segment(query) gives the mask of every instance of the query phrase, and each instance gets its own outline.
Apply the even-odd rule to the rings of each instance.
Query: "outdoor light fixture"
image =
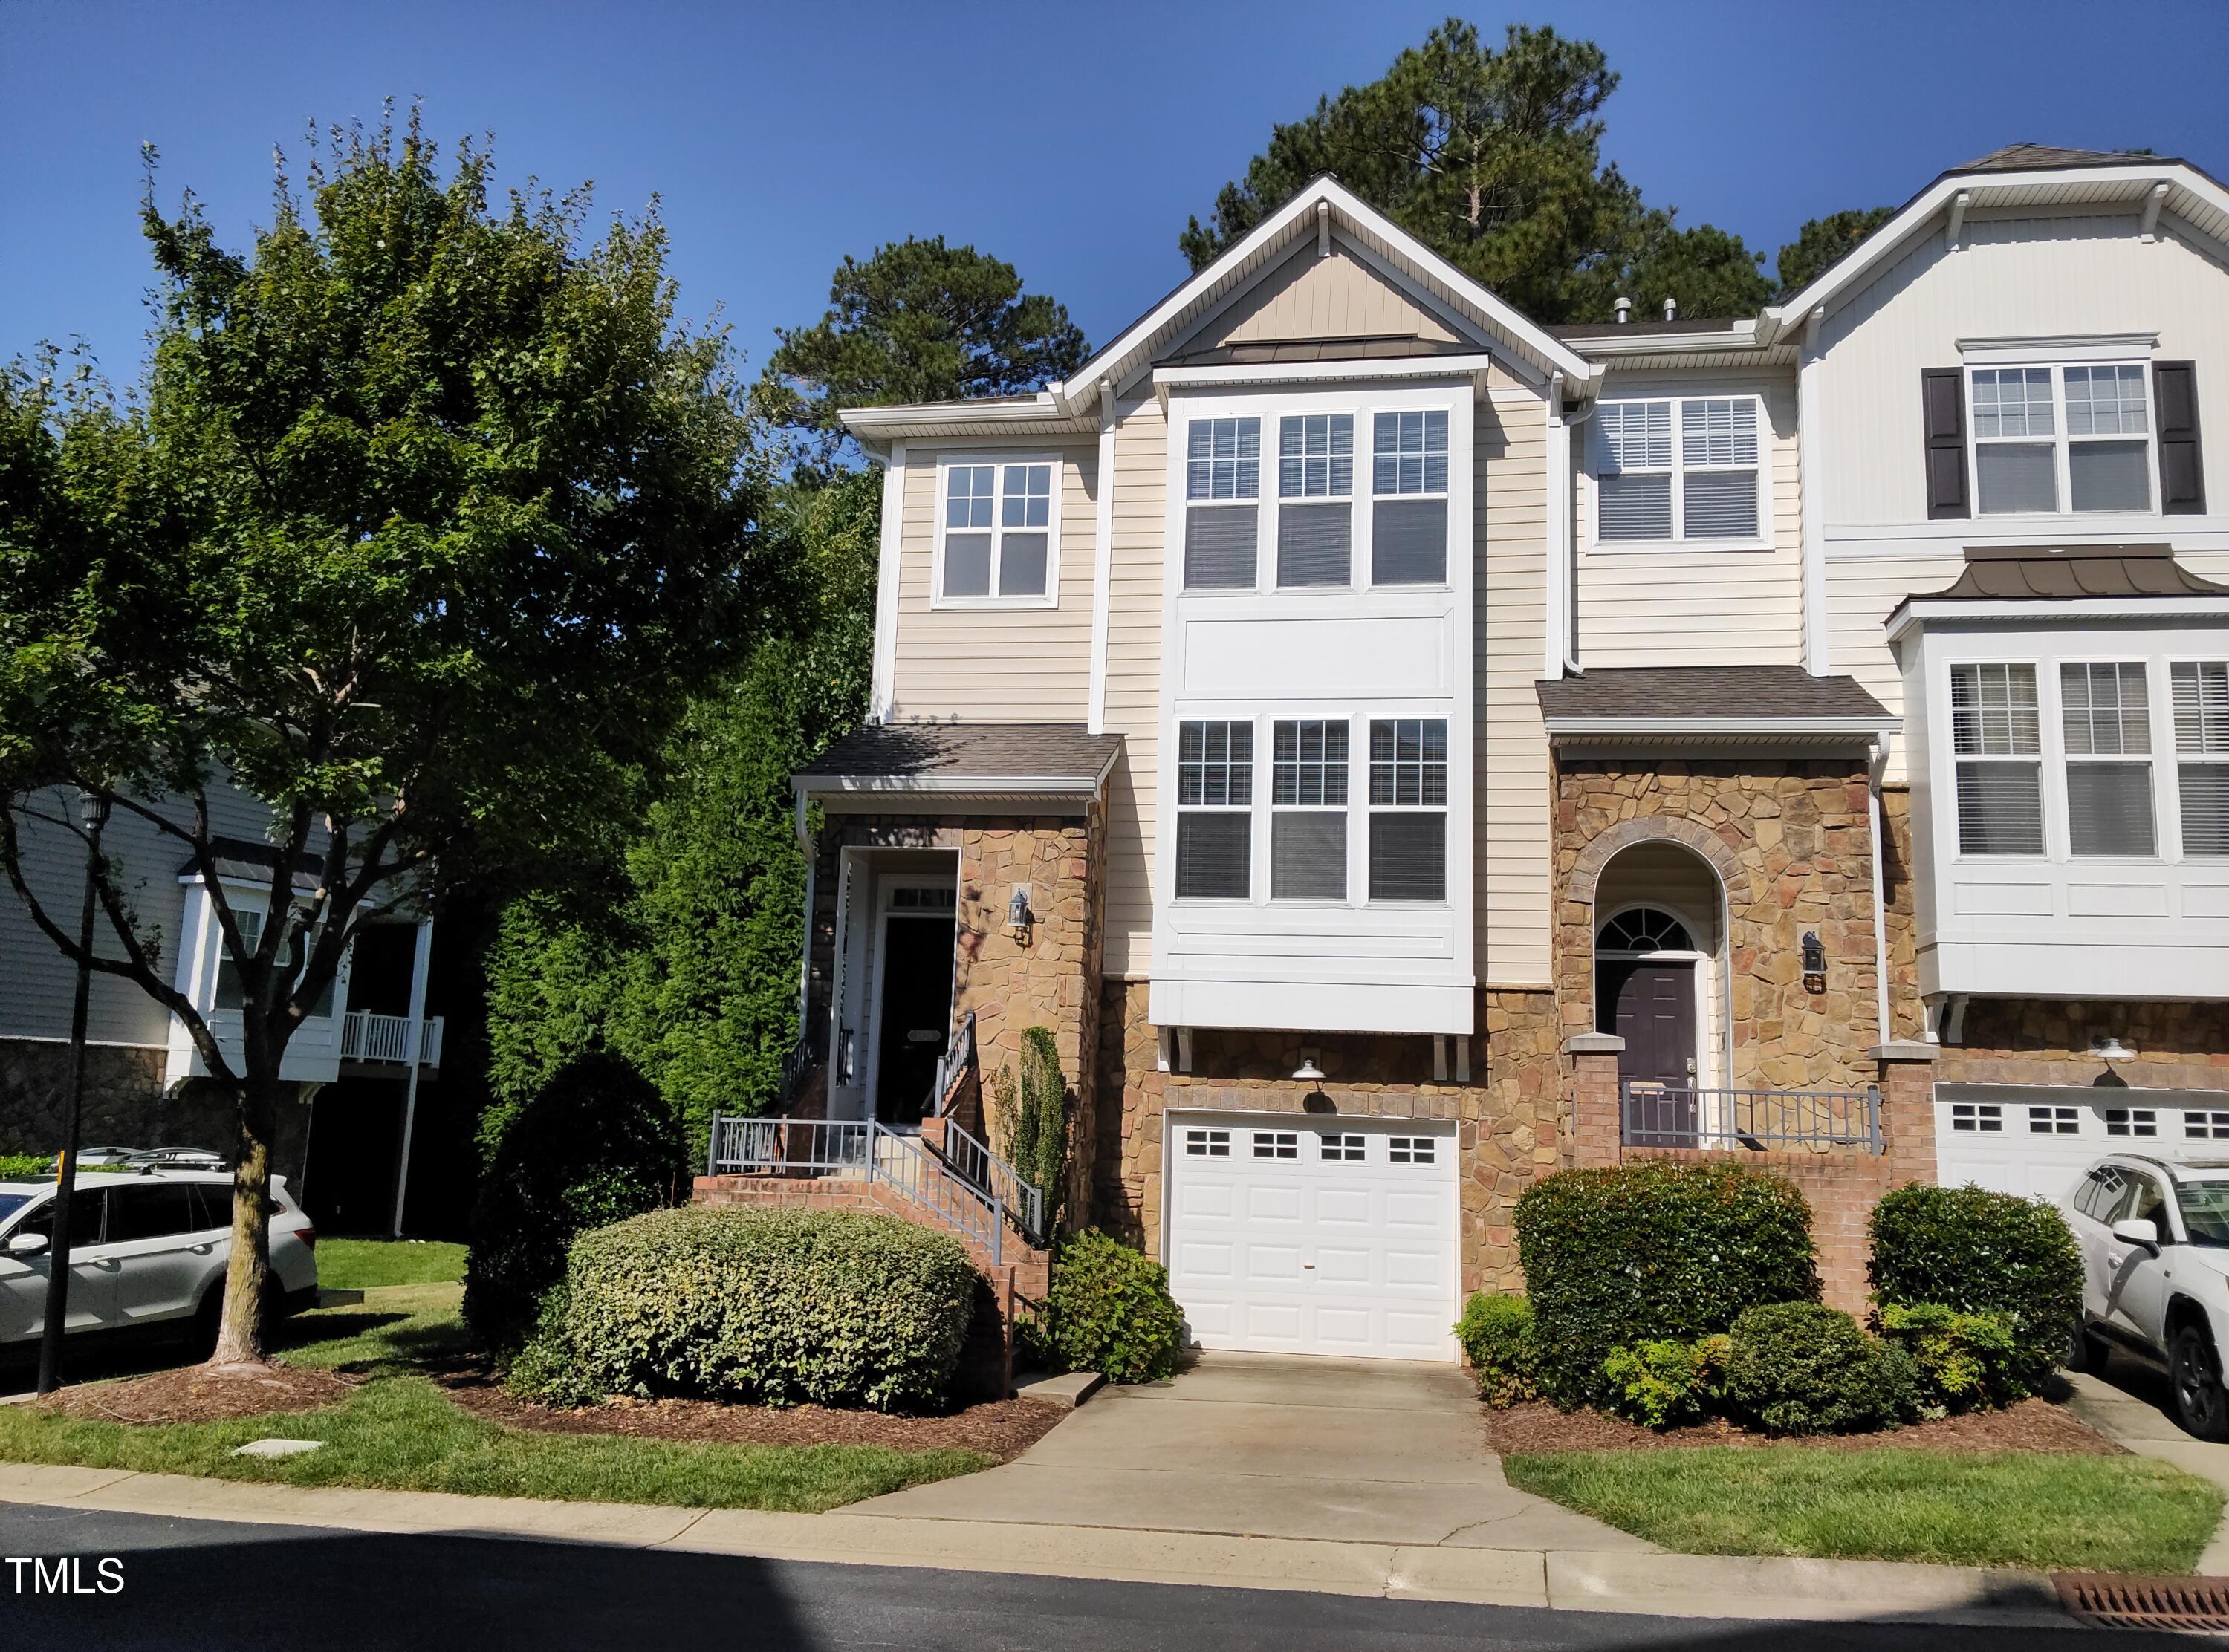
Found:
[[[1801,947],[1803,986],[1808,992],[1820,993],[1824,991],[1826,983],[1826,959],[1822,943],[1815,932],[1807,932],[1802,936]]]
[[[1018,885],[1013,891],[1007,911],[1006,925],[1011,936],[1018,942],[1026,944],[1034,919],[1025,887]]]
[[[2136,1053],[2123,1044],[2118,1036],[2109,1036],[2093,1039],[2091,1048],[2094,1055],[2109,1065],[2114,1062],[2133,1060]]]
[[[1315,1050],[1303,1049],[1301,1064],[1292,1075],[1296,1081],[1311,1084],[1320,1084],[1326,1076],[1317,1062]]]

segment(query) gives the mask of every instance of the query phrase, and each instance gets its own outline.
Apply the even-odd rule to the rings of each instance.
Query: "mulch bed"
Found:
[[[1802,1437],[1781,1440],[1723,1420],[1659,1432],[1592,1409],[1564,1414],[1545,1401],[1483,1412],[1488,1445],[1500,1454],[1710,1446],[1747,1448],[1783,1444],[1840,1452],[1894,1448],[1952,1452],[2020,1451],[2099,1455],[2124,1455],[2123,1448],[2046,1399],[2031,1398],[2001,1411],[1978,1412],[1926,1421],[1872,1434]]]
[[[513,1427],[555,1433],[621,1435],[668,1440],[781,1445],[870,1444],[905,1450],[966,1449],[1006,1461],[1020,1455],[1070,1413],[1042,1401],[1018,1399],[978,1403],[943,1415],[904,1415],[804,1405],[781,1409],[686,1399],[615,1399],[582,1408],[554,1407],[523,1401],[506,1393],[483,1372],[456,1372],[440,1378],[453,1399],[476,1413]]]
[[[268,1413],[311,1411],[345,1402],[359,1381],[330,1372],[276,1365],[195,1366],[132,1379],[68,1386],[32,1403],[39,1409],[83,1419],[144,1425],[221,1421]]]

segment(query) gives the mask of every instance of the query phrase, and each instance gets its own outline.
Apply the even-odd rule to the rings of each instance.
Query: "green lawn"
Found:
[[[440,1241],[323,1239],[316,1247],[320,1286],[354,1289],[459,1282],[464,1278],[466,1249],[463,1245]]]
[[[2225,1496],[2217,1487],[2149,1458],[2035,1453],[1957,1454],[1896,1449],[1843,1452],[1789,1445],[1751,1449],[1705,1448],[1512,1455],[1503,1461],[1509,1482],[1675,1551],[1699,1553],[1872,1559],[2020,1567],[2170,1573],[2190,1572],[2220,1519]]]
[[[960,1450],[909,1452],[877,1446],[767,1446],[682,1443],[517,1431],[465,1412],[421,1373],[426,1365],[468,1347],[457,1313],[462,1290],[453,1284],[372,1288],[363,1306],[318,1310],[288,1322],[279,1350],[288,1362],[363,1373],[374,1377],[340,1407],[211,1424],[134,1426],[57,1417],[22,1405],[0,1407],[0,1460],[119,1468],[305,1485],[341,1485],[543,1498],[812,1512],[992,1465],[988,1456]],[[236,1458],[229,1452],[251,1439],[275,1436],[325,1441],[321,1450],[284,1460]]]

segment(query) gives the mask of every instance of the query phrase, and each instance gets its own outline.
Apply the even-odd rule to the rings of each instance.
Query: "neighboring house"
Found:
[[[389,1138],[411,1073],[406,1060],[414,1015],[421,1022],[421,1075],[440,1069],[442,1020],[424,1015],[432,920],[400,910],[367,927],[344,960],[330,992],[290,1041],[281,1071],[302,1103],[284,1119],[273,1166],[302,1193],[308,1146],[320,1127],[335,1135],[363,1133],[353,1114],[373,1110]],[[234,1102],[215,1086],[183,1023],[127,979],[95,972],[90,988],[84,1142],[128,1146],[199,1145],[230,1156],[235,1145]],[[0,894],[0,1152],[59,1151],[66,1117],[74,970],[11,890]],[[132,909],[137,931],[178,990],[205,1014],[219,1040],[237,1047],[239,986],[223,951],[207,887],[183,840],[119,808],[106,823],[102,848]],[[230,785],[217,784],[208,796],[214,829],[221,834],[217,867],[236,913],[252,928],[262,919],[276,851],[268,844],[269,808]],[[25,876],[48,915],[74,933],[85,886],[82,844],[61,827],[27,820],[22,835]],[[55,791],[34,797],[42,814],[63,817],[69,798]],[[95,920],[98,951],[112,957],[122,954],[104,918]],[[171,801],[163,811],[183,823],[191,818],[187,806]],[[385,1214],[365,1208],[356,1214],[382,1227]],[[382,1174],[392,1197],[392,1143]],[[295,876],[298,889],[313,882],[307,868]]]
[[[1209,1346],[1445,1359],[1462,1291],[1519,1279],[1512,1206],[1532,1179],[1559,1166],[1717,1150],[1793,1175],[1813,1197],[1830,1297],[1863,1299],[1863,1214],[1893,1181],[1937,1177],[2051,1193],[2121,1138],[2170,1152],[2229,1139],[2229,457],[2204,449],[2229,423],[2229,190],[2184,162],[2017,146],[1947,173],[1804,291],[1750,319],[1541,327],[1327,179],[1314,182],[1059,383],[1037,394],[845,413],[886,477],[871,721],[796,778],[818,816],[801,1064],[830,1115],[905,1127],[936,1105],[947,1042],[970,1021],[986,1073],[1013,1060],[1024,1027],[1051,1028],[1074,1091],[1078,1139],[1070,1220],[1114,1226],[1166,1262],[1194,1331]]]

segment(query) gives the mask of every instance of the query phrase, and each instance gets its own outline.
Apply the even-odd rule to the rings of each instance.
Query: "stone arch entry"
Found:
[[[1579,854],[1570,873],[1564,899],[1592,908],[1602,871],[1618,852],[1641,843],[1662,840],[1677,842],[1704,858],[1716,872],[1730,907],[1738,908],[1750,904],[1749,878],[1737,858],[1724,841],[1708,829],[1686,820],[1661,816],[1648,816],[1622,822],[1590,842]]]

